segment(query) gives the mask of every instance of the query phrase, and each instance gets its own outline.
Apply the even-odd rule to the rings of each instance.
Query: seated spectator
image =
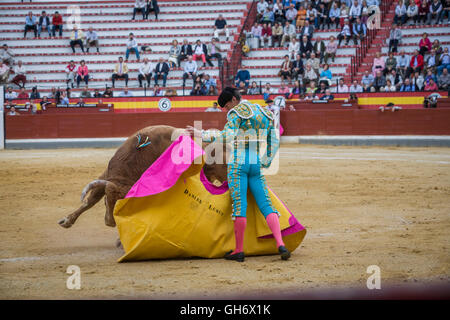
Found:
[[[321,94],[325,94],[326,90],[328,87],[326,83],[322,81],[321,81],[319,85],[319,87],[317,91],[316,92],[316,93]]]
[[[345,25],[345,21],[348,21],[349,23],[349,9],[346,4],[345,2],[341,2],[340,13],[340,24],[341,28]]]
[[[133,10],[133,16],[131,20],[135,20],[136,13],[138,12],[142,13],[143,19],[143,21],[146,17],[146,1],[144,0],[135,0],[135,2]]]
[[[286,82],[282,81],[279,88],[278,93],[285,96],[287,98],[288,98],[290,91],[288,87],[285,83]]]
[[[403,2],[403,0],[399,0],[399,1],[395,8],[394,22],[396,25],[400,25],[400,26],[406,23],[407,17],[407,10],[405,5]]]
[[[41,110],[44,110],[45,111],[49,105],[53,104],[49,101],[48,100],[47,96],[43,96],[43,98],[40,102]]]
[[[385,62],[383,58],[382,59],[381,54],[378,50],[378,52],[376,52],[376,56],[374,59],[372,69],[372,73],[375,77],[378,70],[382,72],[385,68]]]
[[[256,19],[258,22],[262,17],[262,16],[267,8],[269,7],[269,4],[264,0],[260,0],[260,3],[259,1],[256,8],[257,12]]]
[[[164,95],[168,97],[173,97],[178,95],[177,92],[177,90],[173,88],[169,88],[165,91]]]
[[[37,35],[37,26],[38,22],[36,18],[31,11],[30,11],[26,17],[25,21],[24,38],[26,38],[26,35],[29,30],[33,30],[34,32],[34,36],[36,39]]]
[[[77,88],[79,88],[80,83],[82,80],[84,81],[86,86],[88,85],[89,77],[89,72],[84,60],[80,60],[80,65],[77,70]]]
[[[86,34],[86,46],[87,50],[85,51],[89,52],[90,47],[96,47],[96,51],[99,52],[99,47],[98,36],[97,32],[94,31],[92,26],[90,26],[87,33]]]
[[[310,91],[311,92],[307,92],[303,100],[306,101],[318,100],[319,98],[314,92]]]
[[[312,43],[308,40],[307,36],[303,36],[302,39],[302,41],[300,43],[300,49],[299,51],[302,57],[302,58],[309,59],[311,54],[314,50]]]
[[[52,90],[48,97],[50,99],[56,100],[54,101],[56,102],[54,103],[59,104],[61,95],[61,91],[60,90],[58,86],[58,88],[52,87]]]
[[[428,37],[428,35],[425,31],[425,33],[423,33],[422,38],[419,42],[419,52],[423,57],[424,55],[424,54],[431,50],[432,45],[431,42]]]
[[[293,24],[295,21],[297,17],[297,9],[295,9],[295,7],[293,3],[291,3],[285,13],[285,17],[287,21],[291,24]]]
[[[417,25],[419,18],[419,8],[415,2],[416,1],[409,1],[409,7],[408,5],[406,14],[407,16],[407,20],[410,19],[412,19],[414,24]]]
[[[303,83],[305,84],[309,84],[312,80],[313,82],[317,81],[318,76],[316,72],[314,70],[310,64],[306,64],[306,69],[305,71]]]
[[[345,20],[344,24],[340,32],[337,37],[339,41],[338,42],[338,46],[340,46],[343,39],[344,41],[345,39],[345,45],[349,45],[350,38],[351,40],[352,38],[356,46],[355,38],[352,37],[351,29],[350,28],[349,21],[347,20]]]
[[[133,95],[131,91],[130,92],[127,86],[125,88],[124,86],[124,91],[119,94],[119,97],[132,97]]]
[[[140,57],[138,47],[137,41],[134,38],[134,34],[132,33],[129,34],[129,39],[127,40],[126,47],[126,53],[125,60],[127,63],[129,56],[130,52],[133,51],[135,52],[138,63],[140,61]]]
[[[413,73],[418,72],[422,72],[422,70],[424,66],[424,61],[423,57],[419,52],[417,49],[413,51],[415,52],[414,53],[410,60],[410,63],[406,73],[406,76],[408,79],[412,72]]]
[[[47,31],[47,32],[50,38],[52,36],[51,29],[50,19],[47,15],[45,11],[42,11],[40,18],[39,16],[38,29],[38,37],[42,36],[41,35],[41,31],[43,30]]]
[[[276,43],[278,47],[280,47],[282,38],[283,36],[284,30],[281,24],[277,22],[276,22],[272,28],[272,47],[276,47],[275,46]]]
[[[386,86],[383,88],[384,92],[395,92],[397,89],[395,85],[393,85],[390,79],[386,79]]]
[[[214,92],[217,92],[217,84],[216,80],[209,75],[210,74],[205,74],[204,77],[204,85],[208,93],[210,92],[210,88],[212,87],[214,88]]]
[[[261,36],[260,41],[261,39],[261,47],[265,47],[265,48],[273,46],[272,45],[272,28],[270,24],[264,23],[262,27]]]
[[[139,87],[142,87],[142,81],[145,79],[147,82],[147,87],[150,87],[152,77],[155,67],[153,63],[151,63],[147,57],[145,57],[143,62],[144,63],[140,65],[139,70],[138,80],[139,82]]]
[[[324,58],[326,47],[325,43],[320,36],[317,36],[316,41],[314,44],[313,49],[314,52],[319,59],[320,61],[320,63],[322,63]]]
[[[304,87],[302,86],[300,81],[298,80],[296,80],[294,84],[294,86],[291,91],[291,96],[294,95],[301,95],[305,93],[306,91]]]
[[[263,15],[260,21],[261,24],[268,24],[272,25],[275,21],[275,17],[273,11],[267,8],[263,14]]]
[[[155,14],[155,19],[158,20],[158,15],[160,11],[157,1],[158,0],[147,0],[147,4],[146,9],[145,19],[148,19],[149,13],[152,12]]]
[[[354,0],[351,5],[349,12],[349,18],[351,23],[354,24],[356,20],[360,18],[362,10],[361,1],[355,0]]]
[[[316,73],[319,78],[320,59],[316,58],[316,54],[313,52],[312,52],[309,59],[307,59],[306,64],[312,65],[311,66]]]
[[[29,97],[27,93],[25,92],[25,88],[23,87],[21,87],[20,91],[17,98],[20,99],[28,99]]]
[[[343,79],[339,79],[338,85],[337,85],[335,90],[337,94],[338,93],[348,93],[349,91],[349,89],[347,85],[345,84]]]
[[[92,96],[87,85],[86,85],[84,89],[81,91],[80,96],[80,97],[85,98],[91,98]]]
[[[169,50],[169,56],[168,61],[171,68],[179,67],[178,66],[178,57],[180,56],[181,52],[181,47],[176,39],[175,38],[172,42],[172,44]]]
[[[217,58],[219,67],[222,66],[222,60],[221,49],[219,44],[216,39],[217,38],[212,38],[210,44],[208,44],[207,49],[207,54],[206,61],[208,62],[209,66],[213,67],[214,66],[212,62],[211,61],[212,58]]]
[[[61,100],[60,104],[65,106],[69,106],[70,102],[69,98],[68,98],[66,93],[64,90],[61,94]]]
[[[436,19],[435,23],[438,24],[439,24],[441,15],[442,8],[443,10],[442,4],[440,0],[433,0],[430,5],[429,7],[429,11],[427,15],[427,24],[431,24],[433,18],[434,19],[435,18]]]
[[[296,58],[292,63],[291,68],[291,78],[297,80],[298,80],[300,75],[301,77],[304,73],[303,61],[300,54],[298,54],[297,53]]]
[[[332,58],[332,62],[334,63],[335,62],[335,58],[338,46],[338,44],[336,41],[334,36],[332,36],[331,35],[330,40],[326,46],[326,48],[324,58],[324,63],[327,64],[330,57]]]
[[[85,37],[85,36],[82,30],[78,30],[78,28],[76,24],[74,24],[70,39],[70,45],[72,49],[73,53],[75,53],[75,46],[78,45],[79,45],[83,53],[84,53],[84,48],[83,44]]]
[[[427,21],[427,19],[429,11],[429,6],[427,2],[428,1],[422,1],[419,7],[418,12],[418,19],[421,24],[425,24]]]
[[[200,39],[199,38],[196,42],[196,43],[193,48],[193,53],[194,53],[192,57],[194,61],[200,60],[201,59],[203,63],[203,67],[206,67],[206,63],[207,49],[206,45],[202,43]]]
[[[439,89],[448,91],[450,88],[450,75],[448,71],[448,68],[444,68],[443,70],[442,68],[442,73],[439,77],[438,81]]]
[[[358,84],[357,80],[354,80],[352,84],[349,88],[349,93],[361,93],[363,92],[363,88],[362,86]]]
[[[439,60],[439,65],[437,68],[437,74],[439,77],[442,73],[444,69],[450,69],[450,57],[448,49],[448,47],[445,47],[443,53],[440,55]]]
[[[431,80],[426,84],[425,85],[424,91],[438,91],[438,89],[439,89],[437,85],[433,79],[429,79]]]
[[[281,64],[281,68],[279,72],[279,76],[280,76],[282,81],[288,80],[290,82],[292,81],[292,77],[291,72],[292,64],[290,60],[288,55],[285,55],[283,63]]]
[[[6,113],[9,116],[13,116],[20,115],[20,113],[15,110],[17,109],[13,106],[11,106],[10,109],[10,111]]]
[[[123,61],[123,57],[119,57],[118,63],[116,63],[114,71],[112,75],[112,88],[115,88],[115,81],[118,79],[124,79],[125,81],[125,86],[128,86],[128,82],[129,78],[128,73],[128,67],[127,63]]]
[[[418,91],[422,91],[424,87],[424,83],[425,81],[423,75],[421,74],[423,73],[415,72],[410,79],[411,85],[412,83],[415,87],[415,90]]]
[[[160,96],[164,96],[164,92],[157,83],[156,85],[155,83],[153,91],[150,94],[150,96],[156,96],[154,97]]]
[[[218,39],[220,34],[225,34],[227,42],[229,39],[229,30],[227,26],[227,23],[222,14],[219,14],[218,18],[215,20],[214,29],[214,37]]]
[[[431,79],[436,83],[437,83],[437,79],[433,72],[430,70],[428,70],[426,75],[424,79],[425,83],[428,84]]]
[[[328,21],[328,17],[329,13],[328,6],[326,6],[324,2],[320,2],[319,4],[319,8],[317,10],[317,24],[316,29],[324,30],[326,25]]]
[[[380,92],[380,89],[385,87],[386,85],[386,79],[382,72],[383,71],[377,71],[374,80],[372,87],[374,89],[371,91]]]
[[[273,6],[272,11],[274,15],[275,23],[281,23],[281,25],[284,25],[286,18],[284,14],[284,8],[282,2],[281,4],[281,0],[276,0],[276,1]],[[296,16],[295,18],[294,16],[294,21],[290,23],[295,23]]]
[[[442,2],[443,4],[443,8],[441,12],[440,22],[443,23],[444,23],[444,18],[447,17],[447,25],[450,21],[450,1],[448,0]]]
[[[406,78],[403,84],[400,89],[400,92],[412,92],[416,91],[415,85],[410,83],[410,79],[408,78]]]
[[[328,20],[327,21],[327,25],[328,29],[331,29],[331,25],[332,27],[334,24],[335,29],[338,29],[340,25],[340,9],[338,6],[336,1],[334,1],[331,8],[329,12]]]
[[[405,77],[407,70],[409,66],[410,60],[408,56],[406,55],[404,50],[402,49],[397,57],[397,71],[403,76],[401,77]]]
[[[213,106],[206,109],[205,108],[205,112],[222,112],[221,108],[219,107],[217,102],[213,102]]]
[[[8,83],[9,74],[9,70],[10,71],[8,66],[0,60],[0,85]]]
[[[391,52],[390,52],[388,57],[385,62],[385,67],[383,71],[384,75],[391,73],[392,70],[396,70],[397,62],[396,58],[395,58],[393,53]]]
[[[4,44],[2,47],[0,55],[0,60],[4,61],[2,62],[6,64],[7,64],[12,67],[14,64],[14,58],[15,54],[12,51],[8,46],[7,44]]]
[[[399,90],[402,84],[402,79],[401,75],[397,73],[395,69],[393,69],[386,77],[387,81],[389,79],[394,86],[396,87],[396,91],[400,91]]]
[[[66,79],[67,87],[69,87],[69,83],[70,83],[72,88],[74,88],[74,82],[76,78],[77,72],[77,68],[74,61],[72,59],[68,65],[67,65],[65,69],[66,75]]]
[[[300,32],[298,36],[301,38],[304,36],[307,36],[308,40],[311,41],[313,33],[314,33],[314,26],[311,26],[308,19],[307,21],[306,19],[305,23],[306,24],[302,27]]]
[[[163,57],[161,57],[160,56],[159,61],[156,65],[155,70],[155,78],[154,76],[155,88],[157,85],[159,89],[158,80],[158,79],[162,77],[163,79],[163,87],[166,87],[166,83],[168,74],[170,70],[169,64],[166,62],[165,61]],[[161,90],[160,90],[161,92],[163,91]]]
[[[432,49],[431,48],[430,54],[427,58],[425,62],[424,61],[424,66],[426,71],[431,71],[434,73],[436,70],[437,63],[438,63],[435,51]]]
[[[255,81],[253,81],[250,88],[248,89],[247,94],[252,95],[260,94],[260,90]]]
[[[320,74],[319,78],[319,83],[324,82],[325,82],[327,86],[330,86],[331,84],[332,77],[332,73],[330,69],[328,64],[325,64],[321,73]]]
[[[40,93],[38,91],[36,86],[34,87],[33,87],[31,92],[30,95],[30,99],[40,99]]]
[[[12,78],[12,83],[16,84],[17,86],[22,87],[24,88],[26,83],[26,70],[24,66],[23,65],[22,60],[19,60],[17,65],[14,68],[14,73],[15,75],[13,79]]]
[[[291,38],[296,36],[296,30],[294,26],[287,21],[286,20],[283,30],[283,34],[281,42],[281,46],[284,47],[286,42],[288,42],[292,39]]]
[[[110,87],[106,87],[104,92],[103,94],[103,98],[112,98],[114,96],[113,93],[113,92]]]
[[[443,52],[443,47],[442,47],[440,42],[439,39],[435,39],[432,44],[432,50],[434,50],[436,55],[436,62],[438,65],[439,61],[439,58],[440,56]]]
[[[187,61],[184,66],[183,83],[183,87],[185,87],[185,83],[189,76],[192,78],[193,82],[193,86],[195,85],[195,81],[197,77],[197,72],[198,66],[196,62],[194,61],[193,60],[192,56],[189,56]]]
[[[206,95],[210,96],[214,96],[218,95],[218,92],[216,87],[214,86],[210,86],[209,89],[206,90],[207,94]]]
[[[12,87],[8,87],[5,93],[5,100],[12,100],[17,99],[18,95],[15,91],[12,90]]]
[[[401,31],[397,26],[396,24],[393,24],[392,28],[390,32],[389,41],[389,52],[397,52],[397,48],[400,40],[401,40],[402,36],[402,32]]]
[[[334,96],[331,93],[330,89],[326,89],[326,91],[324,95],[319,99],[321,100],[325,100],[330,101],[334,100]]]
[[[181,61],[184,61],[188,56],[192,56],[193,55],[192,46],[188,43],[187,39],[185,39],[183,40],[183,44],[181,47],[181,51],[179,57],[178,55],[177,64],[180,68],[181,64]]]
[[[366,1],[363,1],[362,4],[361,16],[361,20],[367,27],[367,23],[369,14],[369,10],[368,5]],[[379,0],[374,0],[377,1]]]
[[[250,75],[249,71],[244,69],[240,69],[237,73],[235,79],[235,83],[236,87],[238,86],[241,81],[243,81],[246,85],[247,88],[249,85],[250,79]]]
[[[238,89],[240,94],[243,95],[247,95],[247,89],[244,82],[240,82],[238,88],[236,89]]]
[[[314,5],[313,5],[310,1],[307,5],[307,14],[306,12],[307,17],[305,21],[305,25],[306,25],[306,21],[308,21],[312,27],[313,25],[315,28],[318,22],[317,17],[317,12],[315,3]]]
[[[361,22],[360,18],[359,19],[358,17],[353,25],[353,39],[356,46],[358,43],[358,38],[361,42],[365,38],[367,30],[365,24]]]
[[[251,32],[247,32],[247,38],[252,38],[256,39],[258,44],[260,43],[261,35],[262,37],[262,25],[257,22],[255,22],[250,31]]]
[[[270,84],[271,83],[266,83],[266,84],[263,90],[263,98],[264,100],[268,100],[270,96],[273,92],[273,90]]]
[[[95,89],[94,91],[93,98],[102,98],[103,96],[99,91],[99,89]],[[101,104],[103,103],[99,103],[97,104]]]
[[[56,35],[56,31],[57,29],[59,33],[59,37],[62,37],[63,25],[63,21],[62,17],[57,10],[55,13],[52,18],[52,36],[55,37]]]
[[[300,3],[300,5],[297,11],[296,27],[299,28],[303,27],[307,18],[307,11],[303,3]]]

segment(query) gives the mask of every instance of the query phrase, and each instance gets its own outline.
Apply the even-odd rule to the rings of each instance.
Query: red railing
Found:
[[[245,44],[246,38],[246,30],[249,30],[254,23],[256,19],[256,7],[257,5],[256,0],[253,0],[249,5],[248,13],[245,19],[241,19],[242,23],[241,29],[234,48],[228,53],[227,57],[223,59],[223,64],[220,70],[220,76],[222,87],[223,88],[226,86],[233,86],[233,80],[236,74],[238,69],[241,65],[242,61],[242,48]]]

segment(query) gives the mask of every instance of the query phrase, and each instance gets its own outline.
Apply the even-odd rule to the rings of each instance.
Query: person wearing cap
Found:
[[[219,106],[228,110],[227,123],[221,132],[211,130],[201,131],[190,126],[186,127],[188,133],[197,137],[201,137],[204,142],[232,143],[232,152],[227,164],[228,168],[227,178],[232,200],[232,218],[234,222],[234,229],[236,245],[235,250],[228,252],[224,258],[228,260],[234,260],[240,262],[244,261],[245,255],[243,250],[244,234],[247,222],[247,192],[249,187],[261,212],[266,219],[268,225],[272,232],[277,244],[278,250],[283,260],[289,259],[290,255],[282,239],[279,221],[279,214],[271,203],[265,179],[261,172],[261,168],[269,168],[279,148],[279,141],[274,124],[274,116],[270,110],[257,104],[253,104],[246,100],[242,100],[237,88],[226,87],[219,96],[218,100]],[[267,144],[266,151],[262,156],[259,151],[263,144]]]

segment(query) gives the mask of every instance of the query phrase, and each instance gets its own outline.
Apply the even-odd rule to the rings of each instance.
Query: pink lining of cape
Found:
[[[143,197],[160,193],[169,189],[177,182],[182,173],[187,170],[195,159],[204,154],[202,148],[195,143],[189,136],[181,136],[171,144],[167,150],[163,152],[159,158],[145,171],[137,182],[133,186],[128,193],[125,198],[139,197]],[[209,182],[202,169],[200,173],[200,179],[208,192],[214,195],[219,195],[225,193],[228,189],[228,183],[224,182],[221,186],[218,187]],[[282,231],[282,236],[286,236],[295,233],[304,229],[292,213],[282,201],[278,197],[275,193],[273,193],[287,209],[291,215],[289,222],[290,226]],[[173,163],[173,156],[177,156],[178,159],[184,159],[179,163]],[[183,156],[183,151],[189,150],[190,154]],[[270,238],[274,235],[267,235],[259,238]]]

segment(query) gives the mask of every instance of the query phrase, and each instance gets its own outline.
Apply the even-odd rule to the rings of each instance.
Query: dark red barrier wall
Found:
[[[6,116],[6,139],[56,138],[90,138],[113,137],[125,137],[130,135],[141,128],[152,125],[169,125],[177,127],[184,127],[188,125],[193,125],[194,120],[201,121],[204,129],[213,128],[223,128],[226,121],[226,113],[182,112],[176,113],[90,114],[49,114],[10,116]],[[394,112],[389,111],[381,112],[377,110],[356,110],[311,110],[289,111],[281,112],[281,122],[285,130],[284,135],[426,135],[450,135],[450,109],[406,109]]]

